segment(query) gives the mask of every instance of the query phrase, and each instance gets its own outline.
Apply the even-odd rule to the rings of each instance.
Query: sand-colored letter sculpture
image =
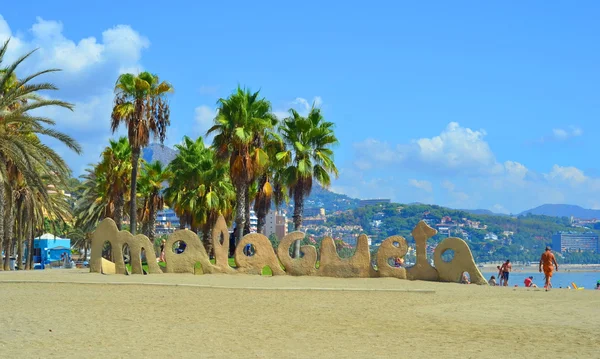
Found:
[[[458,238],[446,238],[435,248],[433,261],[435,266],[431,265],[427,258],[426,242],[438,232],[422,221],[411,231],[415,241],[417,258],[414,266],[407,268],[391,265],[390,260],[403,258],[407,254],[408,248],[405,238],[398,236],[391,236],[382,242],[376,254],[377,270],[372,265],[367,235],[362,234],[358,239],[354,255],[349,258],[339,258],[333,238],[327,237],[322,240],[318,257],[315,246],[301,246],[302,257],[293,259],[288,252],[295,241],[303,239],[305,235],[301,232],[292,232],[285,236],[276,250],[272,247],[268,238],[261,234],[253,233],[245,235],[237,246],[234,255],[236,267],[231,267],[228,262],[229,242],[229,234],[224,217],[219,217],[213,228],[211,240],[214,262],[210,258],[198,235],[188,230],[179,230],[170,235],[166,243],[164,270],[159,267],[154,249],[148,238],[143,235],[132,236],[129,232],[117,230],[115,223],[110,219],[103,220],[93,234],[92,243],[90,271],[98,273],[134,274],[185,273],[205,274],[220,273],[232,274],[236,273],[261,274],[265,266],[269,267],[274,275],[280,275],[346,277],[393,277],[401,279],[455,282],[459,282],[464,272],[469,273],[471,282],[483,285],[487,283],[475,263],[471,252],[466,242]],[[129,248],[130,272],[126,265],[123,254],[125,245]],[[452,259],[445,261],[442,256],[449,250],[454,252]],[[143,269],[142,258],[145,253],[148,270]],[[110,245],[111,251],[104,251],[107,241]]]

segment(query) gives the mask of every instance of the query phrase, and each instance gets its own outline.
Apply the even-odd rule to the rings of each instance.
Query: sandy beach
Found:
[[[242,275],[189,275],[109,276],[89,273],[85,270],[48,270],[28,272],[0,272],[0,300],[4,325],[0,335],[0,350],[5,357],[87,357],[244,358],[377,358],[381,357],[426,358],[599,358],[600,352],[600,291],[537,290],[521,288],[504,288],[385,279],[341,279],[314,277],[266,277]]]

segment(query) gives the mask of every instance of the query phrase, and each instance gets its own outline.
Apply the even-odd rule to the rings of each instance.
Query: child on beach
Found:
[[[497,284],[496,285],[496,280],[495,276],[492,275],[489,281],[488,282],[489,285],[492,286],[496,286]]]
[[[500,266],[497,266],[498,274],[498,278],[499,282],[498,285],[501,286],[503,285],[503,281],[502,270]]]

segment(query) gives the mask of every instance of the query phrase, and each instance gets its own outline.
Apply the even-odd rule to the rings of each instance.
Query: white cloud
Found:
[[[217,113],[217,110],[205,105],[202,105],[195,108],[195,130],[204,138],[208,129],[212,127],[214,119]],[[205,138],[205,143],[209,145],[212,141],[213,134]]]
[[[474,130],[462,127],[457,122],[450,122],[438,136],[417,139],[404,144],[391,145],[371,138],[354,144],[355,152],[355,164],[363,169],[382,168],[398,165],[420,171],[431,173],[484,175],[502,173],[506,171],[503,164],[498,163],[488,144],[484,139],[486,132],[482,130]]]
[[[113,88],[118,75],[124,72],[139,72],[142,68],[140,62],[143,50],[150,46],[149,40],[127,25],[117,25],[101,32],[101,42],[95,36],[86,36],[76,39],[66,38],[64,31],[64,26],[62,22],[38,18],[27,31],[14,31],[0,14],[0,42],[11,38],[4,65],[8,64],[27,52],[37,48],[38,50],[18,68],[17,76],[24,76],[38,70],[50,68],[59,68],[64,70],[57,74],[47,74],[39,80],[53,82],[60,90],[44,94],[76,104],[73,112],[60,108],[43,108],[43,115],[56,120],[57,129],[66,133],[77,139],[84,149],[84,155],[78,156],[51,141],[48,142],[63,154],[77,176],[88,163],[96,162],[101,151],[107,144],[108,138],[113,137],[110,131],[110,115],[114,97]],[[114,137],[124,134],[122,127]]]
[[[426,180],[422,180],[410,179],[409,181],[409,185],[418,189],[420,189],[426,192],[432,192],[433,190],[432,183]]]
[[[284,106],[286,108],[278,108],[273,111],[273,113],[277,118],[281,120],[288,117],[290,108],[294,108],[300,115],[305,116],[308,114],[313,104],[319,108],[323,106],[323,101],[320,96],[316,96],[309,102],[306,98],[298,97]]]
[[[575,167],[563,167],[555,164],[549,173],[544,176],[550,180],[559,180],[568,183],[572,185],[577,185],[581,184],[585,182],[590,179],[583,173],[583,171]]]
[[[566,128],[553,128],[550,134],[546,135],[534,142],[535,143],[540,144],[556,142],[561,142],[566,141],[573,138],[578,137],[583,135],[583,131],[580,127],[574,126],[569,126]]]
[[[577,127],[571,126],[567,129],[557,128],[553,129],[552,133],[555,140],[562,141],[573,137],[577,137],[582,135],[583,133],[582,129]]]

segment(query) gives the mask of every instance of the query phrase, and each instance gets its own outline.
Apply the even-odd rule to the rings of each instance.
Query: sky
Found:
[[[58,109],[46,110],[43,114],[56,120],[58,128],[76,138],[85,149],[81,157],[50,141],[67,160],[76,176],[88,165],[97,161],[109,138],[126,133],[111,134],[109,127],[114,85],[119,73],[147,70],[172,83],[176,91],[170,97],[171,123],[166,144],[173,146],[184,136],[203,136],[214,118],[217,99],[227,96],[239,85],[258,91],[271,102],[273,111],[282,118],[291,107],[305,114],[313,103],[321,107],[326,119],[335,123],[339,143],[335,148],[335,160],[341,174],[331,185],[333,191],[360,198],[388,198],[401,203],[419,202],[466,209],[484,208],[501,213],[515,213],[547,203],[573,204],[600,210],[600,167],[597,147],[600,134],[600,2],[580,0],[575,7],[568,2],[518,1],[489,2],[447,1],[398,2],[392,1],[346,2],[342,5],[308,0],[298,4],[279,1],[186,2],[174,0],[160,6],[138,1],[106,1],[74,5],[72,1],[42,1],[15,2],[0,10],[0,42],[11,37],[6,63],[37,47],[37,52],[20,67],[21,75],[45,68],[59,68],[64,71],[45,77],[61,89],[45,95],[75,103],[74,112]]]

